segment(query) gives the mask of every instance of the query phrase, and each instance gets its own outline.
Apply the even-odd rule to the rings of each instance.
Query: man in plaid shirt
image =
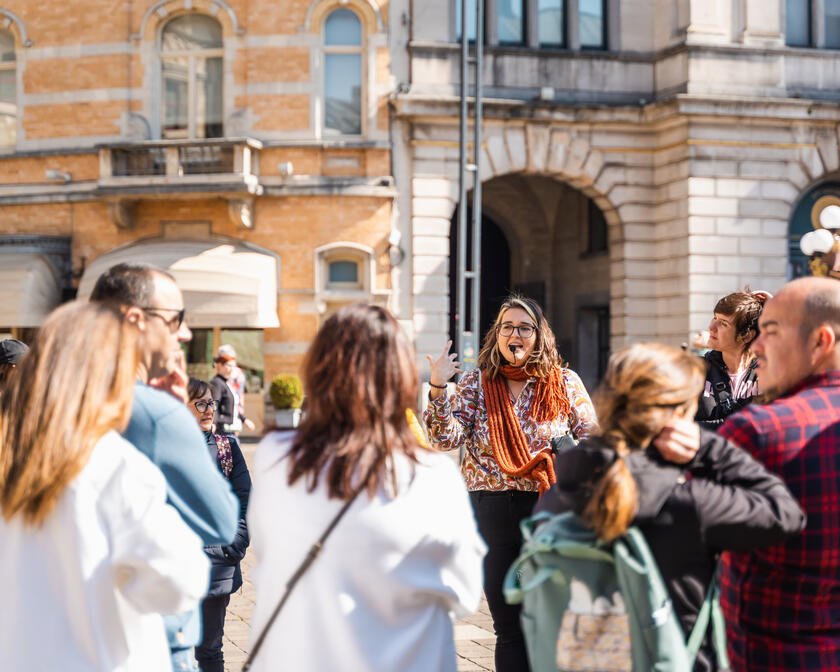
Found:
[[[768,405],[753,404],[727,420],[719,433],[742,447],[783,478],[809,519],[803,533],[783,544],[746,553],[725,553],[721,576],[721,600],[728,627],[730,657],[734,672],[788,672],[792,670],[840,670],[840,344],[840,281],[809,277],[791,282],[766,304],[759,322],[760,334],[751,347],[758,359],[759,390],[777,399]]]

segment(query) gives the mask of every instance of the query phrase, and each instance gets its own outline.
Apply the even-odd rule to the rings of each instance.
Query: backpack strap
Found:
[[[699,612],[694,626],[686,644],[692,667],[701,646],[711,620],[713,643],[717,656],[718,670],[724,672],[730,669],[730,663],[727,653],[725,622],[719,600],[719,580],[720,566],[719,560],[714,573],[703,604]]]

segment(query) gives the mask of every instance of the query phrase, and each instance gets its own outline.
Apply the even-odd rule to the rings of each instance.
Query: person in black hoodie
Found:
[[[781,479],[767,471],[746,452],[712,433],[692,425],[700,434],[700,449],[691,461],[681,466],[664,461],[652,442],[672,420],[692,417],[704,376],[703,363],[696,356],[673,347],[655,344],[634,344],[613,355],[594,401],[601,429],[600,435],[558,452],[555,462],[557,481],[538,503],[535,511],[563,512],[575,510],[607,543],[624,533],[631,524],[641,529],[659,567],[685,634],[690,633],[713,577],[720,552],[727,550],[745,550],[779,543],[805,528],[805,516]],[[718,668],[709,630],[695,664],[693,672],[711,672]]]
[[[239,522],[234,540],[227,546],[206,546],[205,551],[211,561],[211,575],[209,591],[202,604],[202,615],[203,631],[202,640],[195,650],[196,659],[202,672],[224,672],[224,662],[222,646],[226,609],[229,603],[230,595],[242,586],[240,562],[244,557],[250,541],[246,521],[246,517],[251,485],[250,475],[237,439],[232,435],[214,432],[215,400],[209,383],[190,377],[187,389],[189,409],[197,419],[200,428],[204,433],[210,455],[224,476],[229,479],[232,488],[240,502]]]
[[[726,417],[746,406],[758,394],[756,360],[749,347],[758,335],[758,320],[769,293],[761,291],[752,292],[747,289],[732,293],[717,301],[709,328],[708,345],[710,349],[704,356],[707,363],[707,372],[705,385],[695,417],[706,428],[716,430]]]

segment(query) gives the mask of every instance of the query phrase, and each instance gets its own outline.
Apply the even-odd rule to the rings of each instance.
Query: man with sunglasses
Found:
[[[233,540],[238,524],[239,503],[230,486],[208,455],[203,437],[194,419],[185,406],[187,381],[180,344],[193,338],[184,321],[185,312],[182,294],[171,275],[150,265],[122,263],[111,268],[98,278],[89,300],[118,306],[126,320],[135,325],[139,332],[140,359],[131,418],[124,436],[160,469],[166,479],[168,501],[206,545],[227,545]],[[192,648],[200,641],[200,618],[198,610],[185,614],[164,617],[175,672],[197,669]]]

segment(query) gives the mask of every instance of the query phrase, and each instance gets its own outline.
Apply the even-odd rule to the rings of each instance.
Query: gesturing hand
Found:
[[[457,359],[457,354],[449,352],[453,341],[449,340],[444,348],[442,353],[437,359],[433,359],[431,355],[427,355],[426,357],[430,364],[430,382],[434,385],[440,386],[445,385],[454,374],[461,372],[460,365]]]
[[[699,426],[691,419],[674,415],[665,426],[658,436],[654,438],[653,443],[665,460],[677,464],[684,464],[690,462],[698,451],[700,443],[700,435]]]

